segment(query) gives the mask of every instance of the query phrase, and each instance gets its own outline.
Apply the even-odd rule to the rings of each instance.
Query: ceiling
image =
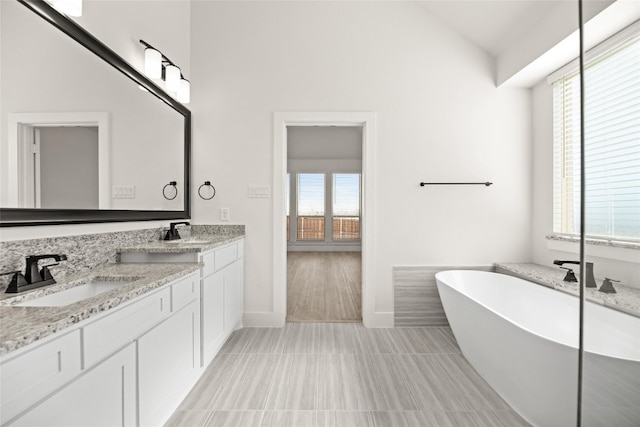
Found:
[[[560,3],[569,0],[441,0],[431,0],[420,2],[432,15],[493,56],[497,57],[528,33],[536,29],[537,25],[546,17],[553,13]],[[577,0],[576,3],[576,20],[577,18]]]

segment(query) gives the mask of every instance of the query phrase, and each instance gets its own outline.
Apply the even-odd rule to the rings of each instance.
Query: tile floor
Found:
[[[245,328],[234,332],[191,392],[168,422],[166,426],[293,427],[405,427],[467,427],[513,427],[528,426],[491,388],[473,369],[462,356],[449,327],[368,329],[357,323],[289,323],[283,328]]]

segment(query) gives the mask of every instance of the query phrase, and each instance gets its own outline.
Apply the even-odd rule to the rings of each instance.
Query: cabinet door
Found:
[[[89,370],[72,382],[16,420],[11,426],[63,426],[67,427],[76,426],[80,427],[99,426],[136,426],[136,370],[135,344],[131,344]]]
[[[241,326],[243,311],[243,259],[239,259],[225,269],[224,280],[224,329],[226,333],[230,333],[234,329]]]
[[[202,279],[201,303],[202,329],[203,366],[206,366],[213,358],[222,344],[224,337],[224,319],[223,315],[224,297],[224,279],[225,269],[224,269]]]
[[[200,366],[200,330],[199,307],[198,301],[194,300],[138,339],[138,346],[139,410],[140,426],[156,426],[163,425],[188,393],[197,379]]]

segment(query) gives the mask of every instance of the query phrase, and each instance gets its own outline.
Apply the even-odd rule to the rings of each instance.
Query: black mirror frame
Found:
[[[141,85],[184,117],[184,211],[124,210],[40,209],[14,208],[0,208],[0,227],[91,223],[190,219],[190,162],[191,140],[191,114],[190,110],[167,94],[151,80],[134,68],[120,56],[72,20],[57,11],[43,0],[16,0],[22,4],[82,45],[129,78],[136,84]]]

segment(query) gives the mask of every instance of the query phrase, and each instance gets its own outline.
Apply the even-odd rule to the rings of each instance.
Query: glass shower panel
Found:
[[[640,426],[640,23],[638,6],[625,12],[625,2],[615,2],[598,16],[585,15],[583,24],[585,41],[584,68],[584,146],[584,260],[593,264],[596,286],[583,288],[585,296],[582,330],[583,338],[581,384],[581,426]],[[620,18],[611,18],[615,10]],[[597,34],[603,34],[595,40]]]

